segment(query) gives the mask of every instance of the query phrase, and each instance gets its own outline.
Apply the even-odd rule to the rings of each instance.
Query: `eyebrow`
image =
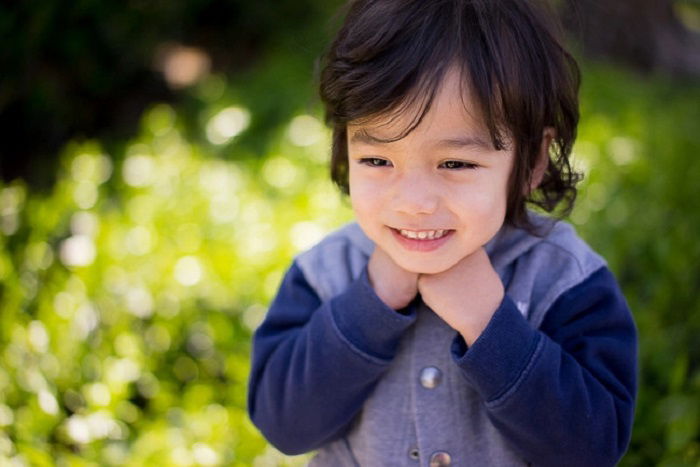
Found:
[[[464,136],[444,139],[435,141],[434,146],[443,148],[454,149],[458,149],[466,147],[477,147],[490,148],[493,146],[479,136],[468,135]],[[381,145],[390,143],[396,140],[392,139],[385,139],[376,137],[369,134],[366,130],[362,129],[355,132],[351,138],[350,143],[374,145]]]

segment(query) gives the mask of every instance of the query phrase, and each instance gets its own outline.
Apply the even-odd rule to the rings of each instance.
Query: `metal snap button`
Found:
[[[442,373],[437,367],[429,366],[422,369],[420,373],[420,382],[423,387],[428,389],[432,389],[438,386],[442,379]]]
[[[431,454],[429,466],[432,467],[446,467],[451,465],[451,457],[448,452],[441,451]]]

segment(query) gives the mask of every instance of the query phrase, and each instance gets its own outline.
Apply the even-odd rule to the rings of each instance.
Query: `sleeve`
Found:
[[[636,393],[637,338],[635,325],[625,300],[611,272],[604,266],[583,282],[560,297],[549,310],[539,330],[533,328],[520,313],[512,301],[506,297],[481,336],[468,348],[461,337],[456,338],[452,348],[453,358],[483,398],[491,421],[525,460],[539,466],[613,466],[626,451],[630,439]]]
[[[309,285],[299,267],[294,263],[285,277],[264,321],[253,336],[252,364],[248,396],[248,410],[251,419],[269,441],[284,453],[298,454],[312,450],[341,436],[360,409],[396,353],[401,336],[415,321],[415,310],[410,306],[401,312],[391,309],[380,300],[370,285],[366,271],[341,294],[323,303]]]

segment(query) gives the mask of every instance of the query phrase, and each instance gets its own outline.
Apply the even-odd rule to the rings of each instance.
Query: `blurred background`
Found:
[[[268,445],[246,417],[245,404],[251,333],[261,319],[292,256],[351,218],[349,207],[327,178],[329,139],[316,95],[315,62],[337,28],[339,0],[279,0],[273,5],[241,0],[150,1],[146,0],[40,0],[36,2],[4,2],[0,7],[0,290],[0,466],[204,465],[302,465],[306,457],[287,458]],[[700,462],[700,234],[700,2],[696,0],[554,0],[583,69],[582,121],[574,154],[575,165],[587,173],[572,219],[584,238],[607,258],[622,285],[640,331],[640,392],[632,444],[621,465],[699,466]]]

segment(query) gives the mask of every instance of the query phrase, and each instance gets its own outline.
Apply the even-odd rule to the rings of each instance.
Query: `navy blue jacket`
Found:
[[[536,326],[529,322],[516,302],[507,293],[484,332],[469,349],[457,332],[449,330],[451,337],[444,348],[462,379],[453,384],[466,385],[484,407],[490,423],[522,462],[537,465],[614,465],[625,451],[630,438],[636,390],[636,333],[630,312],[616,282],[607,267],[601,266],[557,297]],[[336,443],[358,428],[365,404],[390,369],[421,313],[431,320],[436,316],[418,299],[401,313],[388,308],[373,291],[364,268],[345,290],[330,299],[322,300],[296,261],[287,273],[262,325],[255,334],[248,402],[250,417],[271,443],[287,454],[299,454]],[[505,282],[517,271],[517,260],[509,273],[504,273]],[[350,452],[357,464],[363,456]],[[386,465],[411,465],[407,462],[390,462]],[[345,441],[348,450],[359,449]],[[404,438],[416,437],[412,430]]]

